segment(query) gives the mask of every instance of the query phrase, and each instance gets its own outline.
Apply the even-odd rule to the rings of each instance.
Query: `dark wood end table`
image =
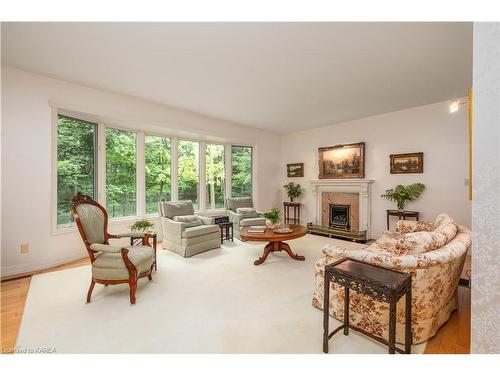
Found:
[[[406,354],[411,354],[412,333],[411,328],[411,302],[412,298],[411,291],[411,274],[393,270],[348,258],[344,258],[325,267],[324,286],[324,301],[323,308],[324,312],[323,323],[324,328],[323,341],[323,351],[328,354],[328,342],[338,331],[343,330],[344,335],[349,335],[349,328],[389,346],[389,354],[401,353]],[[389,302],[389,341],[365,331],[358,327],[349,324],[349,293],[350,289],[369,296],[381,302]],[[343,324],[330,333],[329,328],[329,304],[330,282],[334,282],[345,288],[344,309],[344,320]],[[406,296],[405,329],[405,351],[396,347],[396,304],[402,296]]]
[[[233,223],[231,222],[220,222],[222,223],[218,223],[220,230],[221,245],[222,243],[223,245],[224,240],[229,240],[233,241]]]
[[[154,250],[154,269],[157,270],[157,233],[136,233],[138,234],[131,234],[130,237],[130,245],[133,246],[142,245],[142,241],[144,237],[145,234],[147,234],[149,239],[151,237],[153,244],[152,246]]]
[[[417,211],[407,211],[391,210],[387,210],[387,230],[389,230],[389,220],[390,216],[397,216],[399,220],[409,218],[416,218],[416,221],[419,221],[419,212]]]
[[[283,202],[284,210],[284,223],[287,224],[300,224],[300,208],[301,204],[297,202]],[[294,209],[293,210],[293,217],[290,216],[290,208]]]

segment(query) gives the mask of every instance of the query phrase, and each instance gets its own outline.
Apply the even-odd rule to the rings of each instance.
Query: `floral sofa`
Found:
[[[433,223],[399,220],[394,231],[385,231],[377,241],[360,250],[355,250],[329,245],[323,249],[323,255],[316,263],[315,290],[312,302],[313,306],[323,310],[324,272],[325,266],[342,258],[347,257],[392,269],[412,273],[412,344],[422,343],[431,338],[448,319],[451,313],[458,307],[457,288],[467,252],[471,244],[471,232],[466,228],[458,225],[446,214],[440,214]],[[379,337],[388,338],[388,305],[351,290],[350,297],[350,323]],[[343,321],[344,290],[331,282],[330,291],[329,314]],[[404,343],[405,296],[397,304],[396,342]]]

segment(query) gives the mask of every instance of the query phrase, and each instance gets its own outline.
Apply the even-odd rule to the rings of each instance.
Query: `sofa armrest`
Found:
[[[239,227],[240,221],[244,215],[236,213],[230,210],[228,210],[229,221],[232,222],[235,226]]]
[[[160,220],[162,225],[163,233],[163,238],[169,241],[177,243],[177,244],[181,244],[182,240],[182,234],[186,227],[186,223],[173,221],[169,218],[165,217],[161,217]]]
[[[89,246],[91,250],[102,252],[105,253],[117,253],[121,252],[122,246],[118,246],[103,244],[95,243]]]
[[[215,218],[200,216],[202,215],[196,215],[202,222],[205,225],[214,225],[215,223]]]
[[[256,211],[259,218],[260,217],[264,217],[265,212],[260,211]]]

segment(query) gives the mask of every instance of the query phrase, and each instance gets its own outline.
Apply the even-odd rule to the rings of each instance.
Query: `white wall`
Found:
[[[2,210],[1,245],[2,275],[8,275],[48,267],[86,256],[83,244],[76,231],[68,234],[53,235],[51,225],[52,206],[51,193],[52,186],[51,173],[51,110],[50,103],[64,109],[95,115],[110,125],[121,124],[144,130],[162,132],[205,140],[255,144],[257,162],[256,205],[258,209],[265,210],[279,204],[280,163],[268,163],[280,156],[280,138],[277,134],[208,117],[132,97],[86,87],[2,66],[2,102],[1,177],[2,183]],[[111,224],[110,232],[125,231],[128,223]],[[29,243],[30,253],[20,254],[20,243]]]
[[[438,213],[447,212],[460,224],[471,227],[471,204],[468,198],[468,189],[465,183],[468,178],[468,112],[466,107],[461,107],[459,113],[448,114],[448,102],[443,102],[370,117],[320,128],[292,133],[284,136],[282,146],[284,171],[287,163],[304,162],[305,173],[303,178],[283,178],[283,183],[293,181],[306,187],[309,179],[318,179],[318,147],[323,147],[346,143],[365,142],[365,178],[373,179],[371,215],[372,237],[377,238],[386,227],[386,209],[395,209],[396,205],[379,196],[386,190],[398,184],[408,184],[420,181],[426,185],[426,190],[419,200],[407,205],[407,209],[420,211],[422,220],[432,220]],[[389,174],[389,154],[424,152],[424,174]],[[307,188],[300,201],[304,203],[302,207],[301,218],[304,223],[312,221],[315,215],[315,199]]]
[[[500,304],[499,250],[500,238],[500,90],[500,23],[474,23],[474,55],[473,82],[474,86],[473,113],[473,234],[474,251],[472,253],[472,268],[471,315],[472,319],[471,336],[471,350],[473,354],[500,353],[500,342],[498,331]]]

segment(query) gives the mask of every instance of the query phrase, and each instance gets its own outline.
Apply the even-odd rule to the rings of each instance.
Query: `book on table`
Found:
[[[266,226],[250,226],[248,229],[248,233],[264,233],[266,229]]]

